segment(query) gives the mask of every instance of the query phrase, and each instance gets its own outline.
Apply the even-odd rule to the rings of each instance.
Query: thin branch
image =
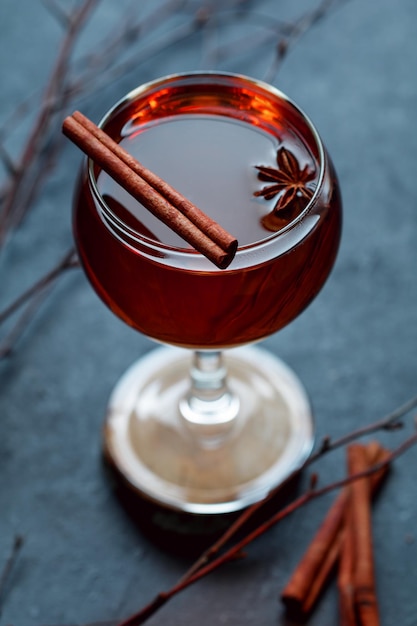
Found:
[[[357,429],[339,438],[332,441],[330,438],[326,437],[320,447],[308,460],[308,464],[315,462],[326,450],[333,450],[343,446],[354,440],[373,433],[380,430],[393,430],[402,426],[400,419],[417,406],[417,396],[414,396],[394,410],[378,420]]]
[[[65,28],[68,28],[70,21],[70,17],[58,3],[54,0],[42,0],[42,3],[49,12],[56,20],[59,24]]]
[[[4,321],[24,305],[26,306],[14,325],[6,336],[5,336],[0,344],[0,360],[10,355],[17,341],[25,330],[41,304],[49,293],[56,280],[64,271],[78,266],[78,262],[76,254],[73,247],[53,269],[48,272],[32,286],[24,292],[3,311],[0,314],[0,325]]]
[[[125,52],[128,44],[130,46],[141,35],[151,34],[155,28],[160,27],[165,22],[178,13],[185,4],[185,0],[167,0],[143,18],[135,21],[132,16],[128,16],[126,20],[123,20],[121,26],[117,29],[112,24],[112,34],[110,39],[107,34],[102,46],[98,45],[98,51],[96,50],[82,57],[77,64],[81,69],[89,68],[96,72],[101,67],[108,67],[120,53]],[[137,4],[135,7],[137,11]]]
[[[20,535],[16,535],[14,538],[13,543],[10,550],[10,553],[2,570],[0,576],[0,614],[1,616],[2,604],[4,598],[4,594],[7,581],[19,554],[21,548],[23,544],[23,537]]]
[[[30,321],[48,293],[49,293],[49,287],[45,287],[35,295],[26,307],[18,319],[16,323],[0,344],[0,361],[10,355],[17,341],[23,333],[28,325],[29,321]]]
[[[6,149],[2,143],[0,143],[0,160],[1,160],[3,164],[5,169],[10,176],[14,176],[17,174],[17,170],[16,166],[12,160]]]
[[[142,63],[147,61],[164,50],[166,51],[175,45],[180,43],[186,40],[201,28],[201,23],[197,20],[193,18],[191,20],[183,23],[174,28],[162,33],[160,37],[152,39],[147,46],[143,47],[140,52],[133,52],[130,57],[121,62],[116,66],[107,70],[105,75],[100,74],[96,65],[88,67],[85,73],[77,78],[69,87],[69,92],[72,98],[82,95],[84,98],[93,89],[95,93],[109,84],[109,81],[113,81],[118,79],[125,75]]]
[[[274,19],[270,19],[266,25],[267,17],[256,14],[251,15],[252,25],[258,23],[266,29],[251,34],[250,38],[246,35],[231,42],[222,43],[210,51],[210,59],[219,61],[223,61],[231,57],[235,57],[241,54],[249,54],[255,50],[263,47],[270,42],[275,42],[277,36],[281,36],[289,31],[294,26],[290,23]],[[224,26],[224,22],[221,24]]]
[[[60,150],[63,145],[62,136],[57,133],[54,138],[50,141],[46,147],[41,149],[37,159],[36,167],[32,168],[30,167],[26,170],[25,183],[22,187],[18,202],[15,206],[13,212],[13,217],[12,228],[17,228],[29,210],[36,198],[41,187],[53,170],[56,164]]]
[[[36,120],[20,159],[16,167],[16,174],[11,180],[6,196],[0,217],[0,245],[4,242],[10,229],[16,226],[14,210],[19,201],[20,192],[26,169],[33,159],[35,155],[40,153],[40,146],[42,145],[51,121],[51,117],[55,109],[57,95],[62,87],[70,57],[78,34],[98,0],[85,0],[79,9],[75,11],[69,24],[67,32],[62,44],[54,67],[50,76]],[[19,220],[22,216],[22,211],[19,211]]]
[[[57,264],[37,281],[21,294],[7,307],[0,313],[0,325],[27,301],[52,282],[65,270],[74,267],[78,266],[77,256],[74,248],[72,246]]]
[[[332,9],[350,0],[322,0],[318,7],[312,11],[306,13],[293,23],[283,38],[279,40],[276,46],[276,51],[274,60],[271,66],[265,75],[264,80],[271,83],[274,79],[289,51],[301,37],[309,31],[329,13]]]
[[[4,141],[7,137],[8,133],[11,128],[15,128],[16,126],[30,110],[35,96],[32,92],[30,95],[21,102],[15,106],[9,115],[4,121],[3,119],[0,128],[0,141]]]

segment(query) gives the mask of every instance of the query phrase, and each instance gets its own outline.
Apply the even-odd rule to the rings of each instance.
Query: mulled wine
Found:
[[[84,268],[95,289],[112,311],[137,330],[161,342],[196,348],[223,348],[255,341],[274,333],[295,318],[314,298],[324,283],[334,262],[339,243],[341,220],[340,200],[331,165],[326,154],[320,155],[312,135],[302,118],[298,118],[287,101],[264,96],[251,84],[231,85],[220,82],[215,87],[210,83],[165,85],[140,95],[115,111],[104,127],[125,149],[217,221],[239,240],[239,251],[229,269],[219,270],[204,259],[103,172],[95,171],[96,190],[91,190],[91,183],[84,176],[75,205],[75,234]],[[307,199],[277,216],[275,233],[264,227],[265,217],[272,213],[276,198],[267,200],[254,194],[263,187],[256,165],[276,166],[276,155],[282,147],[293,155],[301,168],[312,172],[311,191],[320,184],[325,190],[306,213]],[[318,180],[323,166],[328,169],[326,180]]]

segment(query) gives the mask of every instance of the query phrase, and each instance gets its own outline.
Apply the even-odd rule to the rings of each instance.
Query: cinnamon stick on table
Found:
[[[343,539],[345,513],[348,502],[348,488],[344,488],[335,500],[328,513],[281,594],[281,598],[289,613],[304,616],[310,613],[321,593],[333,570],[340,555]],[[369,468],[385,459],[388,452],[377,441],[372,441],[366,446],[367,466]],[[389,468],[385,467],[372,475],[370,481],[372,493],[374,496]]]
[[[354,526],[352,523],[352,511],[350,506],[346,506],[345,512],[343,537],[341,546],[338,573],[339,608],[340,618],[340,626],[357,626],[354,597],[353,573],[354,565],[354,544],[355,540],[354,533]],[[351,491],[348,487],[347,494],[348,496],[347,503],[349,503],[351,495]]]
[[[227,268],[236,253],[238,241],[213,220],[161,179],[138,162],[108,135],[78,111],[66,118],[63,123],[62,132],[109,175],[145,207],[197,250],[203,254],[221,269]]]
[[[350,516],[349,544],[346,549],[352,552],[346,556],[352,564],[352,582],[354,609],[358,617],[358,623],[362,626],[380,626],[375,584],[371,515],[371,504],[370,481],[369,477],[364,477],[353,482],[350,486],[349,504]],[[353,444],[348,447],[348,466],[350,475],[361,473],[368,468],[365,448],[359,444]]]

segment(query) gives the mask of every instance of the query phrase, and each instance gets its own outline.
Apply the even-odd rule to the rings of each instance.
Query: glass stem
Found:
[[[193,356],[193,360],[190,370],[190,390],[180,403],[180,412],[190,430],[203,446],[219,446],[231,431],[239,409],[239,400],[236,394],[230,391],[227,384],[227,372],[221,351],[196,351]]]

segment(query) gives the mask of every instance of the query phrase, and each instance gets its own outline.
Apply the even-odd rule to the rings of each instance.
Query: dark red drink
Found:
[[[231,265],[225,270],[218,269],[157,220],[104,173],[93,167],[82,174],[74,205],[74,230],[81,260],[94,289],[115,314],[141,332],[159,341],[194,348],[222,348],[259,340],[275,332],[295,318],[313,299],[324,283],[333,265],[339,244],[341,224],[341,205],[333,168],[315,132],[295,106],[275,90],[241,77],[207,75],[176,77],[139,89],[112,110],[104,122],[104,129],[147,167],[166,180],[239,239],[239,249]],[[296,159],[300,172],[309,172],[308,193],[305,198],[299,195],[278,215],[273,232],[265,227],[265,217],[272,214],[277,200],[287,191],[283,188],[271,199],[254,195],[265,185],[258,177],[256,166],[277,167],[276,155],[282,149]]]

